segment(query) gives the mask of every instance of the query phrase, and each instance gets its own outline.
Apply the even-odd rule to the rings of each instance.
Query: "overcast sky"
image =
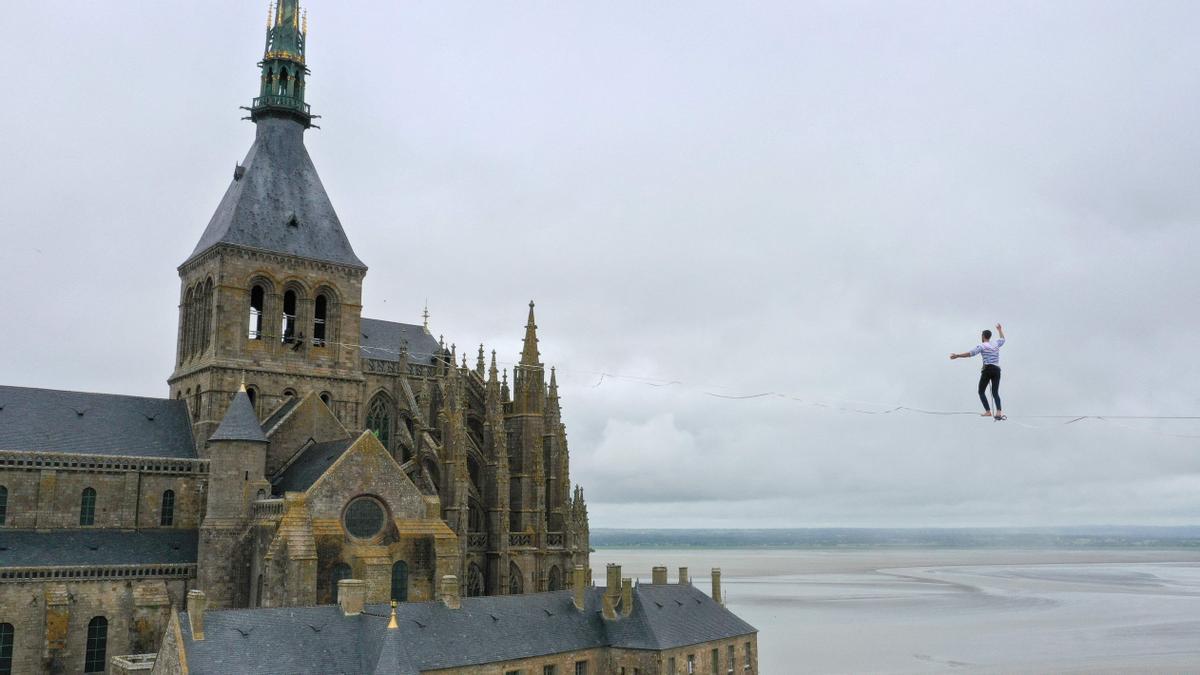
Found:
[[[542,355],[559,369],[574,479],[586,488],[594,527],[1179,524],[1200,522],[1200,421],[1049,420],[1030,415],[1200,415],[1200,360],[1197,355],[1200,225],[1200,4],[1151,2],[378,2],[310,1],[309,102],[322,118],[306,142],[352,243],[367,265],[364,316],[417,323],[428,298],[434,332],[473,351],[482,340],[508,363],[517,359],[528,299],[536,299]],[[266,1],[7,3],[0,27],[0,308],[0,383],[165,397],[174,356],[179,264],[190,254],[254,135],[241,110],[257,92]],[[974,411],[979,361],[948,361],[999,320],[1010,335],[1001,360],[1008,423],[906,412],[870,416],[838,408]],[[736,396],[776,391],[788,396],[731,401],[705,392]],[[649,377],[658,387],[597,372]]]

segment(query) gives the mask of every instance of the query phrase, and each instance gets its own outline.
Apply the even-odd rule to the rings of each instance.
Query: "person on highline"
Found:
[[[1004,345],[1006,340],[1001,324],[997,323],[995,327],[999,337],[995,342],[991,342],[992,334],[990,330],[982,330],[982,342],[968,352],[950,354],[950,359],[967,358],[982,354],[983,364],[978,387],[978,394],[985,410],[982,416],[994,416],[985,393],[989,383],[991,388],[991,394],[995,404],[994,420],[999,421],[1007,419],[1003,412],[999,390],[1001,371],[999,364],[999,349]]]

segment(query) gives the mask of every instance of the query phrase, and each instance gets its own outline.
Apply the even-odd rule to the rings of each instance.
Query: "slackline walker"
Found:
[[[1006,341],[1001,324],[997,323],[995,327],[999,337],[995,342],[991,342],[992,334],[990,330],[982,331],[982,342],[968,352],[950,354],[950,359],[967,358],[982,354],[983,363],[978,388],[978,394],[985,411],[982,416],[993,417],[995,421],[1001,421],[1007,419],[1003,412],[999,390],[1001,375],[1001,370],[999,364],[999,351]],[[996,408],[994,417],[986,395],[986,389],[990,383],[991,393]]]

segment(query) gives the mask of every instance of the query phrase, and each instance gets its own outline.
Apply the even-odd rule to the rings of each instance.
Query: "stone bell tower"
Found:
[[[315,118],[305,100],[307,22],[296,0],[279,0],[269,12],[259,94],[247,109],[257,131],[245,159],[234,167],[231,183],[193,252],[179,268],[181,287],[176,368],[168,380],[171,397],[188,400],[199,447],[213,433],[242,381],[256,415],[261,418],[289,399],[314,390],[345,423],[357,420],[362,378],[358,350],[362,284],[367,268],[354,252],[305,147],[304,136]]]

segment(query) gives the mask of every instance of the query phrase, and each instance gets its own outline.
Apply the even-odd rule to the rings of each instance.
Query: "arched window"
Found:
[[[482,476],[481,469],[477,460],[472,456],[468,456],[468,472],[469,478],[474,487],[478,490],[482,490]]]
[[[0,675],[12,675],[12,667],[14,644],[14,628],[12,624],[8,623],[0,623]]]
[[[326,325],[328,314],[328,300],[326,295],[321,294],[316,297],[314,305],[313,340],[313,345],[320,347],[325,346],[326,342]]]
[[[485,521],[484,511],[478,500],[470,499],[468,507],[468,531],[472,533],[483,533],[487,531]]]
[[[391,582],[391,599],[398,602],[403,602],[407,601],[408,589],[408,567],[406,561],[397,561],[392,565]]]
[[[211,337],[211,322],[213,311],[213,287],[212,278],[206,280],[204,287],[202,310],[200,319],[201,323],[201,338],[200,351],[203,352],[207,350],[209,346]]]
[[[286,69],[281,68],[277,75],[278,94],[282,96],[286,96],[287,92],[288,74]]]
[[[392,432],[392,416],[391,411],[392,405],[390,399],[380,392],[369,404],[366,426],[379,440],[386,449],[391,450]]]
[[[257,389],[252,386],[247,386],[246,391],[249,400],[253,408],[257,411],[256,403],[257,399]]]
[[[295,397],[296,393],[294,389],[288,388],[281,393],[285,401]]]
[[[555,591],[562,590],[562,576],[558,566],[552,566],[549,571],[547,582],[547,591]]]
[[[182,337],[181,353],[184,358],[190,357],[192,352],[192,335],[193,309],[193,288],[188,288],[185,293],[182,309],[181,333]]]
[[[163,492],[162,496],[160,514],[160,526],[169,527],[173,525],[173,517],[175,502],[175,495],[174,491],[169,489]]]
[[[256,340],[262,339],[263,317],[265,302],[265,290],[263,286],[259,285],[254,285],[251,291],[250,298],[249,331],[248,335],[249,339]]]
[[[517,595],[523,593],[523,582],[521,570],[514,562],[510,562],[509,573],[509,587],[508,591],[510,595]]]
[[[107,628],[107,619],[102,616],[96,616],[89,622],[87,630],[84,673],[104,673],[107,667],[106,658]]]
[[[331,573],[331,593],[335,604],[338,600],[338,582],[344,579],[348,579],[352,577],[352,571],[349,565],[345,563],[338,563],[333,566]]]
[[[284,293],[281,330],[282,342],[291,344],[295,339],[297,296],[294,290],[289,290]]]
[[[6,486],[0,485],[0,526],[4,525],[6,521],[8,491]]]
[[[94,525],[95,516],[96,492],[93,488],[88,487],[82,491],[79,521],[80,526],[89,526]]]
[[[468,569],[466,588],[466,595],[469,597],[476,597],[484,595],[485,589],[485,583],[483,573],[479,566],[472,562]]]
[[[331,393],[326,391],[327,392],[321,392],[319,396],[322,402],[328,407],[332,408],[332,397]]]

